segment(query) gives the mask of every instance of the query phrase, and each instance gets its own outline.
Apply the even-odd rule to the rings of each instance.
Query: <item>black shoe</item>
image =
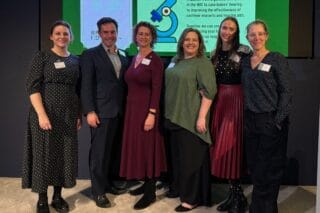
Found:
[[[248,205],[247,200],[243,193],[241,188],[239,188],[235,193],[235,195],[232,201],[232,203],[229,210],[228,209],[228,213],[245,213],[247,206]]]
[[[179,197],[179,193],[176,192],[171,190],[168,190],[165,195],[167,198],[175,198]]]
[[[125,193],[129,190],[125,189],[120,189],[113,186],[110,188],[109,188],[107,192],[112,194],[115,195],[120,195]]]
[[[112,184],[115,188],[123,190],[128,190],[129,186],[128,181],[122,180],[116,180],[118,181],[113,181]]]
[[[156,197],[155,194],[151,196],[143,195],[141,199],[134,205],[134,209],[137,210],[138,210],[146,208],[156,201]]]
[[[245,213],[245,209],[242,207],[240,201],[237,199],[234,200],[232,205],[228,211],[228,213]]]
[[[37,205],[37,213],[50,213],[49,208],[49,206],[47,202],[41,203],[43,202],[38,202]]]
[[[64,213],[69,212],[69,206],[67,202],[61,197],[55,197],[57,198],[53,198],[52,201],[51,205],[56,211],[60,213]]]
[[[188,208],[181,205],[183,204],[181,204],[175,208],[175,211],[178,212],[183,212],[190,211],[196,208],[197,206],[192,207],[194,208]]]
[[[156,188],[158,190],[159,190],[163,188],[168,188],[169,186],[169,184],[168,183],[163,181],[159,181],[158,183],[157,181]]]
[[[143,194],[145,191],[145,184],[142,184],[142,185],[136,188],[137,189],[129,190],[129,194],[135,196]]]
[[[127,181],[127,188],[130,188],[141,185],[141,181],[133,180],[129,180],[131,181]]]
[[[232,202],[234,194],[232,189],[230,189],[230,191],[228,193],[227,197],[222,203],[218,205],[217,210],[220,211],[226,211],[230,209]]]
[[[240,199],[241,205],[244,210],[246,211],[248,208],[248,203],[247,199],[243,193],[242,189],[239,195],[240,197]]]
[[[101,208],[107,208],[111,207],[111,204],[107,197],[104,195],[98,195],[100,196],[95,196],[94,199],[96,203],[96,207],[97,206]]]

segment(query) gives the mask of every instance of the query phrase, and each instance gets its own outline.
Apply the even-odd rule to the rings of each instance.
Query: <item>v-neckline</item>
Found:
[[[270,53],[270,51],[260,60],[259,64],[258,62],[255,66],[252,66],[251,60],[251,56],[249,62],[250,63],[250,67],[252,70],[256,70],[258,67]]]
[[[134,59],[134,64],[133,62],[134,68],[135,69],[137,69],[140,65],[142,63],[143,59],[147,58],[153,51],[152,51],[149,53],[144,57],[142,59],[137,65],[136,67],[136,61],[137,55]]]

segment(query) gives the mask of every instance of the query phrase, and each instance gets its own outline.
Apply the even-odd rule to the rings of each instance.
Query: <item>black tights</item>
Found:
[[[47,203],[48,201],[47,192],[41,192],[43,193],[39,193],[39,203]],[[54,191],[53,198],[57,198],[61,197],[61,195],[62,187],[60,186],[54,186]]]

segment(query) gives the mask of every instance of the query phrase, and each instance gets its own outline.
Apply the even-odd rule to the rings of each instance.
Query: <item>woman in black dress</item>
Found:
[[[77,131],[81,126],[78,92],[79,68],[78,57],[71,55],[68,50],[68,46],[72,38],[71,28],[69,24],[63,21],[58,21],[53,24],[50,33],[50,39],[53,43],[53,47],[47,51],[41,51],[35,54],[27,78],[26,88],[31,102],[28,118],[27,139],[24,150],[22,177],[22,188],[30,188],[35,192],[39,194],[39,199],[37,205],[37,212],[49,212],[47,196],[47,190],[49,185],[54,186],[54,192],[51,206],[60,212],[68,212],[69,208],[67,203],[61,196],[62,187],[68,188],[72,187],[76,184],[77,166]]]

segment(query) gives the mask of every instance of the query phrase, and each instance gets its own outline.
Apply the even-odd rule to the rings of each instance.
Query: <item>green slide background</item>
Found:
[[[256,18],[264,20],[267,24],[269,28],[269,33],[268,48],[273,51],[277,51],[280,52],[286,56],[288,56],[289,26],[289,0],[256,0]],[[72,27],[74,35],[74,40],[70,46],[69,50],[75,54],[80,54],[85,49],[83,45],[80,41],[80,0],[63,0],[63,5],[62,18],[70,23]],[[134,11],[133,16],[133,23],[136,23],[136,15]],[[136,8],[136,1],[138,0],[133,0],[133,8]],[[241,30],[245,30],[243,25]]]

